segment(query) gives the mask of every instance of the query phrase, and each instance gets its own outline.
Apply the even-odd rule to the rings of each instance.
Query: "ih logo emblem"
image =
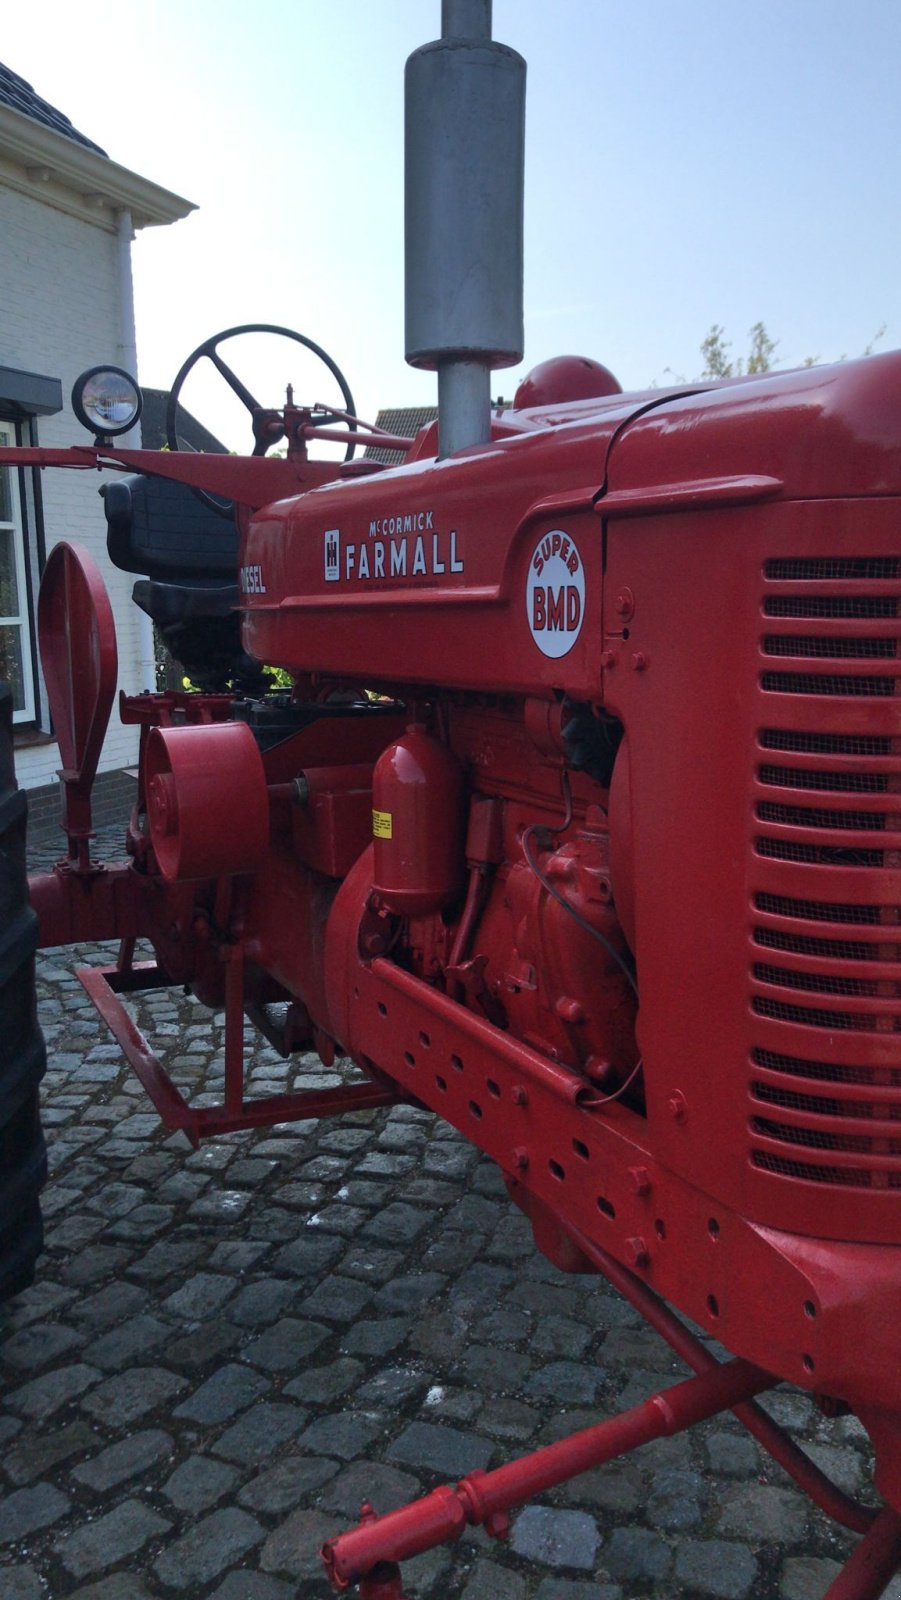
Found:
[[[550,658],[562,658],[572,649],[580,633],[585,609],[585,586],[584,567],[576,545],[562,530],[552,530],[538,541],[530,562],[526,592],[526,608],[529,627],[534,641],[543,654]]]
[[[324,575],[326,581],[338,581],[340,577],[340,531],[335,529],[325,531],[324,538]]]

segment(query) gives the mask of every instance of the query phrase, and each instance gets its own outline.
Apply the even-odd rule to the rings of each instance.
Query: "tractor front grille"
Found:
[[[764,563],[758,687],[759,724],[755,762],[751,915],[750,1002],[752,1015],[748,1118],[751,1163],[757,1170],[808,1184],[883,1191],[901,1187],[901,759],[901,558],[878,555],[773,558]]]

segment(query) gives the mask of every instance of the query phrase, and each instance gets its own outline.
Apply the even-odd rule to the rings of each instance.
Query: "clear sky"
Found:
[[[763,319],[785,364],[861,353],[884,322],[883,349],[901,345],[901,94],[901,0],[555,0],[494,0],[494,34],[528,59],[525,291],[526,358],[522,369],[494,376],[492,392],[510,395],[518,372],[555,353],[578,351],[607,362],[628,389],[700,371],[699,343],[712,322],[724,324],[736,353],[745,352],[750,325]],[[133,253],[140,370],[144,383],[167,387],[186,353],[217,328],[245,321],[286,322],[330,350],[350,380],[360,414],[372,417],[379,406],[431,402],[435,379],[406,367],[403,356],[403,65],[409,52],[440,33],[440,0],[126,0],[90,8],[46,0],[38,8],[6,5],[0,29],[0,57],[123,164],[198,203],[189,220],[140,234]],[[214,397],[188,402],[236,448],[243,440]],[[312,400],[330,398],[319,381],[293,369],[278,372]]]

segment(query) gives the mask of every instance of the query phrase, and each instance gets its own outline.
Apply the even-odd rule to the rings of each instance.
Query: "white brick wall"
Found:
[[[90,441],[70,411],[69,399],[74,379],[87,367],[104,362],[121,364],[118,347],[121,329],[116,235],[102,225],[94,226],[22,194],[0,187],[0,364],[61,379],[65,409],[57,415],[38,419],[40,444],[57,446]],[[119,656],[119,688],[131,693],[140,689],[139,613],[130,598],[134,578],[112,567],[106,554],[106,525],[98,489],[107,475],[48,469],[41,475],[47,550],[64,537],[86,544],[100,566],[110,594],[116,624]],[[37,787],[54,780],[60,759],[55,743],[17,750],[17,776],[22,787]],[[98,768],[102,772],[134,763],[137,752],[137,729],[121,727],[115,708]]]

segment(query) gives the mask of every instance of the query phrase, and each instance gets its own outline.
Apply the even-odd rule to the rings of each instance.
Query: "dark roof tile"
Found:
[[[385,409],[379,411],[376,420],[376,426],[389,433],[403,437],[414,437],[423,426],[434,421],[438,414],[437,406],[431,406]],[[389,465],[398,465],[406,459],[403,452],[374,445],[365,449],[365,459],[379,462]]]
[[[62,113],[39,96],[28,82],[0,62],[0,102],[103,156],[108,154],[97,144],[74,128],[70,120]]]
[[[165,421],[170,391],[142,386],[143,406],[141,420],[143,448],[160,450],[166,446],[166,426]],[[189,450],[210,453],[227,453],[227,447],[189,412],[179,404],[176,418],[179,438],[183,447]]]

